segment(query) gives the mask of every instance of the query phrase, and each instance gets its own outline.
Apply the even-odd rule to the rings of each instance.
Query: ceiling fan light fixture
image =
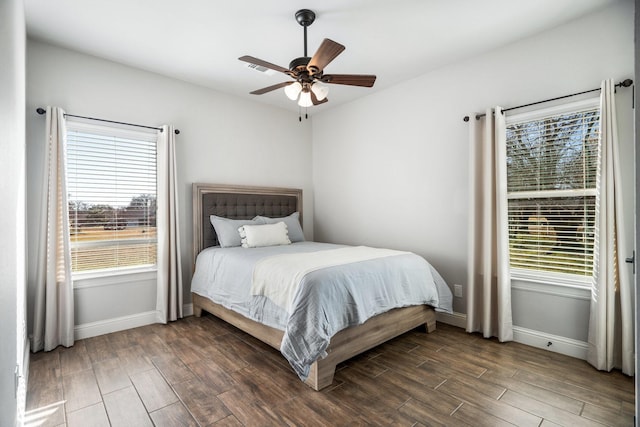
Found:
[[[291,84],[286,86],[285,85],[284,91],[287,97],[293,101],[297,100],[299,95],[302,90],[302,86],[299,82],[295,82]]]
[[[298,101],[298,105],[301,107],[311,107],[313,104],[310,91],[306,90],[308,91],[305,91],[301,92],[300,97]]]
[[[317,100],[320,101],[324,100],[327,97],[329,90],[328,86],[319,82],[315,82],[311,87],[311,89],[315,95]]]

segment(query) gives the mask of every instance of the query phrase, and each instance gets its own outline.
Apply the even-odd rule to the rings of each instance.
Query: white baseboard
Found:
[[[22,372],[18,372],[19,375],[16,393],[17,401],[17,419],[20,421],[18,425],[23,425],[25,418],[26,411],[27,389],[29,376],[30,362],[30,340],[25,336],[24,342],[23,355],[23,359],[21,368]]]
[[[159,314],[155,310],[146,312],[88,323],[74,326],[74,336],[76,340],[93,337],[114,332],[130,329],[155,323],[159,323]],[[193,304],[183,304],[183,313],[184,317],[193,315]]]
[[[184,304],[183,307],[183,316],[185,317],[194,315],[193,314],[193,304],[191,303],[187,304]]]
[[[443,323],[462,328],[466,328],[466,314],[462,313],[454,312],[452,314],[440,312],[436,312],[436,320]]]
[[[588,344],[585,342],[516,326],[513,329],[514,341],[523,344],[586,360]],[[82,339],[156,323],[157,319],[157,311],[147,312],[79,325],[75,326],[75,339]],[[455,312],[451,314],[445,313],[437,313],[437,321],[461,328],[466,328],[466,314]],[[184,317],[193,315],[193,304],[183,304],[183,313]]]
[[[513,331],[514,341],[519,343],[581,359],[586,361],[587,355],[588,343],[581,341],[516,326],[514,326]],[[437,321],[454,326],[462,328],[466,328],[466,314],[454,312],[453,314],[443,313],[437,313]]]
[[[157,313],[155,310],[131,315],[99,321],[76,325],[74,329],[74,335],[76,340],[93,337],[114,332],[125,330],[156,323],[157,317]]]
[[[585,360],[587,359],[587,355],[588,343],[583,341],[577,340],[515,326],[513,328],[514,341],[520,343],[534,347],[545,349],[554,352]]]
[[[25,337],[24,349],[23,358],[23,368],[22,366],[23,371],[22,375],[23,375],[25,382],[25,384],[28,384],[29,373],[30,363],[30,341],[29,339]]]

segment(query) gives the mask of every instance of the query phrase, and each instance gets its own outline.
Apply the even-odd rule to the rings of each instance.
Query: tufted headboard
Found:
[[[300,221],[302,225],[302,189],[268,187],[240,186],[194,183],[192,187],[193,201],[193,225],[194,259],[201,250],[208,247],[218,245],[217,237],[209,218],[213,215],[234,219],[250,219],[258,215],[272,217],[283,217],[298,211],[300,215]]]

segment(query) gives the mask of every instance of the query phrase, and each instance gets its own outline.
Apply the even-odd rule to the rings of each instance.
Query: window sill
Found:
[[[118,284],[135,281],[148,280],[156,279],[157,266],[152,266],[138,267],[123,269],[107,270],[73,274],[73,279],[74,289],[85,288]]]
[[[564,274],[557,274],[517,269],[511,269],[511,289],[540,293],[576,299],[590,300],[591,296],[591,278]]]
[[[512,280],[521,280],[529,282],[541,283],[572,288],[582,288],[591,289],[592,277],[588,276],[581,276],[569,274],[557,273],[553,273],[542,271],[538,271],[514,268],[510,270]]]

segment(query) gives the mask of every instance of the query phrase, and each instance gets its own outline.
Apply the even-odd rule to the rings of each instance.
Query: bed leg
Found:
[[[431,333],[435,331],[436,329],[436,316],[435,311],[431,310],[428,315],[425,325],[427,333]]]
[[[426,329],[427,333],[431,333],[435,331],[436,329],[436,322],[434,321],[435,322],[430,322],[425,324]]]
[[[310,370],[309,375],[305,383],[306,384],[315,390],[318,391],[332,384],[334,375],[335,374],[336,364],[326,360],[325,358],[312,363]]]
[[[193,308],[193,312],[194,316],[198,318],[201,317],[202,313],[202,308],[199,306],[194,305]]]

